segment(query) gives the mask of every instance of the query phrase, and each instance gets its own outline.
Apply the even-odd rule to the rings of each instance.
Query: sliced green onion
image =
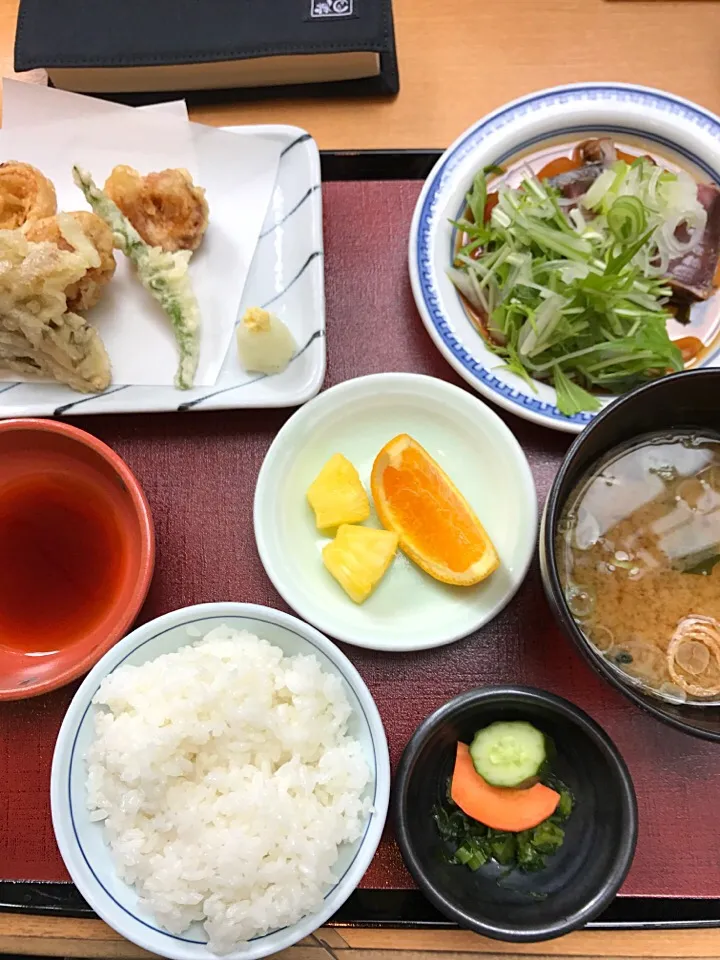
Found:
[[[467,845],[463,844],[455,851],[455,859],[462,865],[469,863],[473,856],[473,852]]]
[[[616,179],[616,175],[611,168],[601,173],[581,199],[582,206],[589,208],[596,208],[614,184]]]
[[[646,226],[647,220],[645,209],[641,201],[635,196],[623,196],[616,199],[608,211],[607,216],[608,227],[619,242],[624,243],[632,243],[642,236]]]

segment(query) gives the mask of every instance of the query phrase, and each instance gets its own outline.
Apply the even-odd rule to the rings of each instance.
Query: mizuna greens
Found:
[[[454,224],[463,238],[448,276],[478,314],[488,347],[532,386],[535,379],[551,382],[557,391],[557,407],[566,416],[600,407],[593,391],[619,393],[666,373],[683,369],[681,351],[671,342],[666,327],[671,289],[667,281],[668,265],[700,243],[708,214],[697,199],[697,184],[687,173],[671,173],[644,157],[630,164],[620,159],[602,172],[582,196],[569,199],[529,172],[517,189],[502,182],[488,194],[488,177],[497,170],[478,172],[467,197],[468,214]]]

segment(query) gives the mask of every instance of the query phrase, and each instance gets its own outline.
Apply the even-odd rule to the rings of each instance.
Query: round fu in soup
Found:
[[[612,665],[663,698],[700,703],[720,702],[720,438],[679,431],[645,436],[610,452],[583,478],[569,498],[559,524],[557,554],[560,577],[569,609],[589,641]]]

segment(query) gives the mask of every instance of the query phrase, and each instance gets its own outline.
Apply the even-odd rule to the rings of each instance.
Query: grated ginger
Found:
[[[257,307],[249,307],[237,329],[237,343],[240,362],[247,371],[268,374],[277,374],[286,369],[296,350],[296,343],[290,331],[283,321],[263,308]]]

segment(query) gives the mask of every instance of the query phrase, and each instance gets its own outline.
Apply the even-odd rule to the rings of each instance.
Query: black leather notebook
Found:
[[[398,87],[391,0],[21,0],[15,46],[15,70],[46,69],[52,85],[76,92],[117,95],[131,99],[136,94],[241,89],[258,92],[270,88],[277,93],[300,89],[305,94],[311,84],[324,93],[395,94]]]

